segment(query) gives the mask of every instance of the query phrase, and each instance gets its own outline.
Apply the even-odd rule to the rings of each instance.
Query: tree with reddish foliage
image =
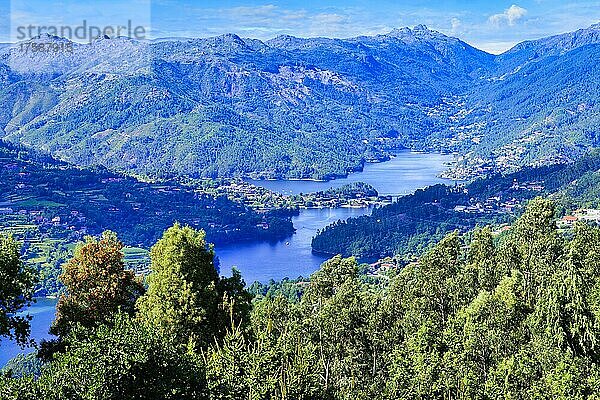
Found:
[[[143,293],[144,289],[140,280],[136,278],[133,272],[125,269],[123,249],[124,245],[117,238],[115,233],[106,230],[99,239],[87,237],[85,242],[76,249],[74,257],[65,264],[60,278],[66,288],[66,294],[61,295],[57,305],[56,318],[50,331],[63,339],[76,323],[86,328],[93,328],[107,322],[116,314],[120,312],[133,315],[136,300]]]

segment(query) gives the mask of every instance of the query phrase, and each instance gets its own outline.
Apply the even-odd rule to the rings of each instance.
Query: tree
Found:
[[[554,203],[548,199],[536,198],[529,203],[525,212],[515,223],[510,235],[507,249],[517,249],[518,268],[524,276],[525,292],[528,306],[533,307],[537,297],[543,289],[543,284],[554,272],[558,261],[564,251],[564,239],[558,235],[556,228]],[[511,253],[507,252],[507,256]]]
[[[206,398],[204,373],[201,359],[196,355],[186,352],[181,352],[172,339],[164,336],[151,327],[146,326],[124,314],[118,314],[92,332],[80,325],[73,328],[65,339],[70,345],[66,352],[57,354],[52,362],[42,369],[41,376],[33,382],[29,376],[22,379],[0,380],[0,397],[11,399],[46,399],[51,400],[70,399],[74,400],[163,399],[181,400]]]
[[[396,289],[402,291],[402,306],[407,308],[405,315],[407,333],[417,331],[424,321],[430,321],[436,324],[441,331],[458,306],[465,303],[465,294],[469,292],[469,288],[462,286],[462,282],[456,279],[459,272],[462,268],[461,259],[461,250],[462,242],[457,232],[448,235],[436,245],[416,264],[410,266],[400,273],[398,278],[403,284]]]
[[[454,314],[467,300],[467,295],[473,292],[472,288],[463,286],[464,279],[459,279],[463,268],[462,241],[458,233],[454,232],[448,235],[416,263],[408,265],[393,278],[390,287],[388,297],[384,303],[389,315],[394,315],[400,322],[391,322],[392,338],[403,341],[391,345],[389,367],[390,380],[386,383],[387,398],[409,397],[414,398],[429,398],[443,396],[444,384],[441,378],[444,352],[447,348],[443,335],[444,330]],[[394,306],[402,310],[399,315],[393,311]]]
[[[525,334],[523,327],[523,321],[526,316],[523,299],[522,286],[522,275],[517,271],[513,271],[512,275],[504,277],[492,293],[483,289],[472,302],[460,310],[452,320],[450,327],[444,332],[445,340],[450,349],[444,354],[444,371],[443,378],[450,393],[459,393],[466,398],[483,398],[485,384],[490,372],[497,363],[507,357],[524,342]]]
[[[212,245],[207,244],[204,231],[199,231],[176,224],[165,232],[163,236],[151,249],[151,273],[148,279],[148,292],[138,300],[139,319],[153,326],[157,326],[164,334],[175,337],[177,342],[184,345],[191,344],[196,348],[205,348],[216,339],[223,337],[228,326],[246,321],[250,298],[245,289],[240,275],[235,273],[232,278],[220,279],[214,264],[214,253]]]
[[[28,354],[19,354],[7,363],[2,370],[6,374],[11,377],[24,377],[32,375],[39,378],[43,364],[42,361],[38,358],[36,353],[33,352]]]
[[[598,240],[600,236],[600,230],[583,225],[576,226],[574,239],[566,245],[565,254],[559,261],[558,267],[552,275],[544,282],[533,314],[532,323],[535,330],[541,337],[543,341],[556,348],[570,352],[574,355],[587,356],[600,361],[600,337],[597,332],[600,324],[594,311],[599,280],[598,267],[600,260],[598,249]]]
[[[20,257],[20,245],[11,237],[0,236],[0,337],[7,337],[15,340],[21,344],[27,344],[30,330],[29,316],[16,315],[19,311],[31,304],[35,279],[34,271],[24,265]]]
[[[581,224],[572,232],[557,232],[554,226],[552,203],[535,199],[506,237],[494,238],[487,227],[464,236],[452,232],[418,261],[376,278],[361,275],[355,259],[337,256],[327,261],[313,274],[299,301],[280,295],[258,295],[250,305],[241,275],[236,270],[231,278],[220,278],[214,268],[213,251],[202,232],[175,224],[152,249],[152,273],[149,290],[138,302],[139,315],[136,319],[121,313],[91,330],[80,324],[70,329],[66,338],[70,346],[42,369],[39,379],[0,377],[0,397],[9,399],[66,398],[81,399],[151,398],[272,399],[490,399],[573,399],[600,398],[600,228]]]
[[[124,264],[123,245],[117,238],[115,233],[106,230],[99,239],[87,237],[85,242],[76,249],[74,257],[65,264],[60,278],[66,289],[66,294],[61,295],[57,305],[56,318],[51,328],[51,333],[63,338],[77,323],[86,328],[93,328],[107,322],[118,312],[122,312],[132,315],[137,298],[144,292],[143,286],[132,271],[126,270]]]
[[[342,391],[346,396],[355,398],[362,391],[365,395],[369,393],[369,383],[375,373],[378,357],[373,352],[373,343],[370,333],[371,314],[376,307],[376,295],[366,290],[364,284],[359,280],[357,263],[353,257],[345,259],[338,255],[322,264],[320,269],[312,276],[309,286],[299,305],[302,318],[301,328],[304,335],[308,336],[318,356],[318,368],[320,372],[323,391],[328,395]]]
[[[466,268],[467,271],[473,274],[474,281],[471,285],[477,293],[481,288],[491,292],[496,287],[505,271],[502,270],[496,260],[496,249],[490,227],[480,229],[476,229],[473,234],[473,239],[470,244],[468,254],[468,262]]]

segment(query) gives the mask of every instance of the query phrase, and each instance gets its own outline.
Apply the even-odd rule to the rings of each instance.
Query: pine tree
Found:
[[[173,336],[182,345],[191,345],[195,348],[205,348],[216,340],[222,339],[228,327],[247,321],[250,297],[244,288],[244,284],[239,274],[235,274],[232,278],[220,279],[214,264],[214,250],[206,241],[204,232],[176,224],[165,232],[163,236],[151,249],[151,273],[148,279],[148,292],[138,300],[139,319],[152,326],[157,326],[164,334]]]

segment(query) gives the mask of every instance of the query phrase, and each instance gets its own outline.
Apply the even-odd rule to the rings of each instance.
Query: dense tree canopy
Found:
[[[76,249],[74,257],[65,264],[60,278],[66,288],[66,294],[61,295],[57,307],[56,318],[51,329],[52,333],[61,337],[65,336],[76,323],[91,329],[107,321],[118,312],[133,314],[135,302],[144,290],[142,284],[131,271],[125,269],[122,250],[123,246],[114,233],[108,231],[103,233],[100,239],[90,237],[86,238],[86,242]]]
[[[120,314],[91,332],[80,326],[69,332],[70,347],[42,369],[36,382],[32,377],[0,379],[0,396],[17,399],[17,393],[32,393],[31,397],[87,399],[157,398],[146,389],[152,386],[162,398],[251,399],[579,399],[600,397],[600,228],[582,223],[566,234],[555,229],[553,203],[537,198],[507,233],[495,237],[489,228],[479,228],[465,236],[453,231],[417,261],[375,279],[362,275],[355,259],[335,256],[308,280],[289,281],[279,290],[262,292],[257,286],[250,313],[238,308],[248,298],[239,275],[221,279],[214,269],[212,248],[205,243],[203,233],[178,226],[169,229],[153,250],[153,274],[147,294],[138,301],[137,319]]]
[[[63,354],[58,354],[53,362],[45,368],[34,386],[29,377],[20,381],[14,380],[6,380],[0,384],[0,399],[45,399],[49,400],[72,399],[154,399],[158,400],[169,399],[178,400],[203,398],[205,385],[200,363],[195,355],[178,351],[171,338],[163,336],[153,328],[137,323],[124,314],[120,314],[112,319],[110,325],[103,325],[92,333],[79,327],[71,331],[66,339],[70,344],[69,351]]]

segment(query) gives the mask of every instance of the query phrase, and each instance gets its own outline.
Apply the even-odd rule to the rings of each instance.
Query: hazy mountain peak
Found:
[[[252,51],[253,49],[249,45],[250,39],[243,39],[239,36],[235,34],[231,33],[228,33],[217,36],[203,39],[199,40],[204,46],[208,46],[208,48],[218,49],[220,51]]]
[[[408,27],[404,27],[400,28],[395,28],[386,35],[391,36],[401,36],[407,34],[411,34],[412,32],[412,30]]]
[[[293,44],[298,45],[306,41],[307,39],[300,38],[290,35],[278,35],[278,36],[266,42],[268,44],[272,46],[277,47]]]
[[[448,38],[447,36],[437,31],[429,29],[426,25],[420,24],[412,28],[407,27],[397,28],[393,29],[391,32],[383,36],[388,36],[400,38],[419,38],[423,39],[440,38]]]
[[[61,37],[47,33],[42,33],[42,34],[35,36],[28,40],[26,41],[41,42],[70,42],[70,40],[66,38],[62,37]]]
[[[218,36],[218,38],[221,38],[226,41],[230,41],[240,43],[240,44],[245,43],[243,39],[237,35],[233,33],[228,33]]]

